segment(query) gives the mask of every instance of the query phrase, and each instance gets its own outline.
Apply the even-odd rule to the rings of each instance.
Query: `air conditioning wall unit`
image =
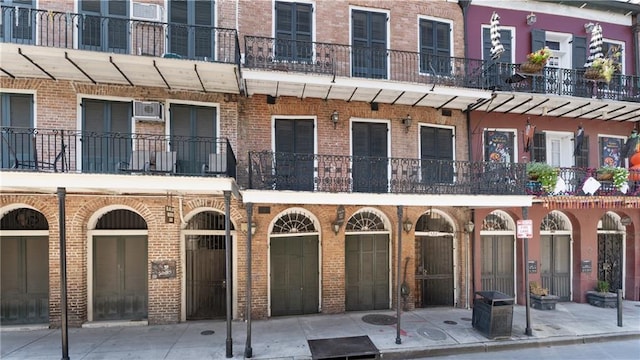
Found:
[[[149,121],[160,122],[164,121],[163,118],[163,105],[161,102],[153,101],[134,101],[133,108],[133,114],[135,119],[141,121]]]
[[[164,10],[162,6],[155,4],[150,4],[138,2],[131,2],[131,19],[150,21],[162,22]]]

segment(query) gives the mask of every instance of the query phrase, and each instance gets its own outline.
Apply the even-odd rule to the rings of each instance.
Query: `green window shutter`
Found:
[[[532,52],[536,51],[545,47],[546,39],[546,35],[544,30],[536,29],[532,29],[531,34],[532,43],[531,41],[532,48],[531,49]]]

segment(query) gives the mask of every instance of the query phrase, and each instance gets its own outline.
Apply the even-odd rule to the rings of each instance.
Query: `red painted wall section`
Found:
[[[468,22],[466,31],[468,38],[468,58],[482,59],[482,26],[490,24],[491,15],[495,11],[500,15],[500,26],[515,28],[515,62],[520,63],[526,61],[526,55],[531,52],[531,30],[535,28],[548,31],[573,34],[590,39],[590,34],[585,32],[584,24],[590,22],[597,23],[595,21],[567,16],[534,12],[537,18],[536,23],[530,26],[526,22],[526,17],[531,12],[505,9],[496,9],[488,7],[470,5],[468,12]],[[634,55],[638,52],[634,48],[632,27],[599,21],[603,31],[603,38],[625,42],[625,71],[627,75],[634,75]]]

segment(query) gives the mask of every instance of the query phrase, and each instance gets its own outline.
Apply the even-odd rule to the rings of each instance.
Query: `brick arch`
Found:
[[[93,218],[98,210],[107,207],[112,208],[116,207],[127,208],[137,213],[144,218],[149,229],[153,226],[158,226],[161,222],[158,216],[154,214],[144,202],[131,198],[126,197],[120,198],[101,197],[86,202],[73,214],[70,222],[75,227],[79,227],[83,230],[88,230],[89,220]],[[98,215],[95,219],[97,222]]]
[[[50,232],[53,230],[58,231],[59,224],[59,211],[55,196],[48,197],[32,196],[12,195],[10,196],[4,196],[0,197],[0,217],[13,210],[20,208],[29,208],[37,211],[43,214],[48,223],[48,227]]]
[[[224,200],[219,199],[215,198],[198,198],[187,201],[183,204],[186,208],[186,213],[193,215],[200,212],[212,209],[220,212],[225,215],[225,204]],[[235,229],[239,230],[239,225],[241,221],[245,218],[237,208],[231,205],[230,210],[230,220],[233,224]],[[181,229],[185,229],[187,221],[181,225]]]

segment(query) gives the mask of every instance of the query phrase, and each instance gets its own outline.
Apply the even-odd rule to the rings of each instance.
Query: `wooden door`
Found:
[[[515,296],[514,289],[515,280],[514,277],[514,246],[513,235],[483,235],[481,239],[482,253],[481,274],[482,290],[490,290],[499,291],[510,296]]]
[[[389,309],[389,245],[388,234],[361,234],[359,235],[348,235],[345,240],[346,254],[346,311]]]
[[[277,119],[275,123],[275,165],[276,189],[308,191],[312,191],[314,187],[314,124],[313,120],[300,119]]]
[[[271,239],[271,316],[311,314],[319,311],[319,298],[318,294],[319,280],[318,255],[318,238],[315,234],[310,236],[286,237],[275,237]]]
[[[93,304],[94,320],[135,320],[147,318],[147,267],[147,236],[93,236],[94,278],[93,284],[94,292]]]
[[[571,301],[570,264],[570,235],[541,235],[541,258],[540,269],[541,273],[542,287],[547,288],[551,294],[559,296],[561,301]]]
[[[5,325],[41,323],[49,323],[49,290],[48,237],[40,236],[26,237],[2,236],[0,240],[1,270],[0,315],[0,324]]]

